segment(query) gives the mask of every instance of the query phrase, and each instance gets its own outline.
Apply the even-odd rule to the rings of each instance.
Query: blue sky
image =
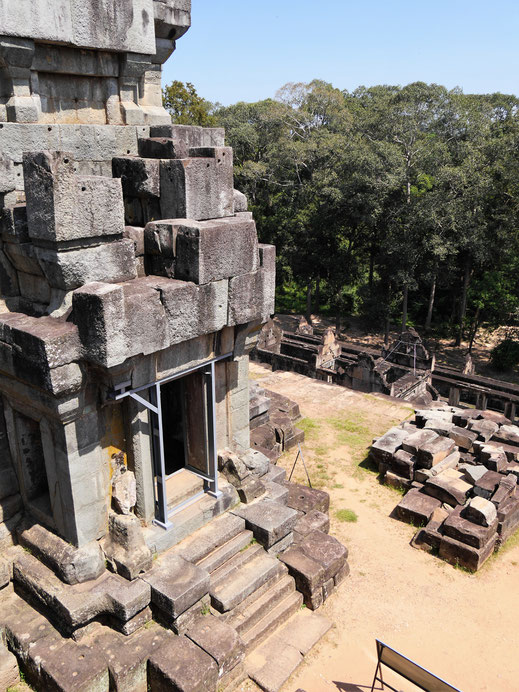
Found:
[[[404,0],[192,0],[192,27],[177,45],[177,49],[165,66],[163,84],[176,79],[192,82],[203,97],[226,105],[238,101],[254,101],[273,96],[278,88],[288,82],[307,82],[319,77],[339,88],[351,90],[359,85],[404,84],[418,80],[443,84],[449,88],[460,85],[466,93],[500,92],[519,94],[519,0],[437,0],[425,2]]]

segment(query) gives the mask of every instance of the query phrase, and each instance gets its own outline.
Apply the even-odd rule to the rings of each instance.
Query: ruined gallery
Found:
[[[263,689],[278,689],[330,624],[315,611],[348,573],[347,549],[328,534],[327,493],[290,484],[267,447],[250,446],[251,410],[261,424],[268,419],[267,398],[253,391],[262,411],[250,405],[248,354],[274,309],[275,247],[258,243],[255,224],[244,196],[233,188],[233,153],[221,129],[173,125],[162,105],[161,69],[190,25],[190,0],[1,0],[0,5],[0,552],[0,690],[16,684],[21,673],[35,689],[68,691],[232,690],[249,676]]]

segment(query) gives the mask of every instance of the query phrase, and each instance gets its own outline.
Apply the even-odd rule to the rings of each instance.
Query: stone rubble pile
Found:
[[[412,544],[433,553],[454,564],[475,572],[519,527],[519,428],[503,415],[489,410],[463,409],[434,401],[434,407],[427,409],[416,409],[414,420],[393,428],[373,443],[369,456],[377,464],[383,482],[394,487],[405,489],[406,493],[395,509],[397,518],[419,527]]]

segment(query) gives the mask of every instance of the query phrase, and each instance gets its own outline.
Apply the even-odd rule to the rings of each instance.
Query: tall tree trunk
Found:
[[[386,349],[389,347],[389,339],[390,325],[390,321],[389,314],[387,314],[385,319],[384,340],[384,345]]]
[[[306,301],[306,317],[309,322],[310,322],[311,318],[312,308],[312,283],[310,280],[307,286]]]
[[[336,316],[336,334],[337,338],[340,338],[341,330],[341,315],[339,311],[337,311]]]
[[[375,249],[373,241],[370,246],[369,269],[369,277],[368,282],[370,296],[372,294],[373,286],[374,275],[374,271]]]
[[[468,352],[472,355],[472,350],[475,340],[477,332],[479,328],[479,323],[480,307],[478,306],[475,314],[474,319],[473,327],[470,340]]]
[[[315,301],[315,309],[316,313],[319,313],[320,309],[320,298],[321,280],[319,276],[318,276],[316,280]]]
[[[428,310],[425,325],[425,332],[430,331],[432,320],[432,316],[435,296],[437,277],[435,273],[432,280],[429,299]]]
[[[408,300],[408,287],[405,283],[403,290],[402,318],[402,332],[406,331],[407,327],[407,322]]]
[[[467,256],[464,268],[464,274],[462,291],[459,318],[458,331],[455,344],[456,346],[460,346],[463,338],[463,325],[466,313],[467,303],[467,297],[470,280],[471,270],[471,260],[470,256]]]

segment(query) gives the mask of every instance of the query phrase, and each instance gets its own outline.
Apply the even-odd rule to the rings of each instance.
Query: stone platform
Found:
[[[281,687],[316,642],[327,632],[331,623],[311,610],[318,608],[348,573],[347,549],[328,534],[328,494],[285,482],[285,471],[272,465],[262,479],[268,490],[247,505],[239,505],[213,519],[153,560],[151,567],[131,580],[104,570],[100,576],[82,583],[68,584],[27,549],[16,546],[10,550],[0,616],[0,630],[7,645],[0,657],[0,675],[14,682],[17,674],[13,653],[27,681],[37,689],[77,692],[171,690],[190,691],[233,690],[249,676],[263,690],[274,691]],[[278,500],[272,500],[275,485],[279,487]]]

